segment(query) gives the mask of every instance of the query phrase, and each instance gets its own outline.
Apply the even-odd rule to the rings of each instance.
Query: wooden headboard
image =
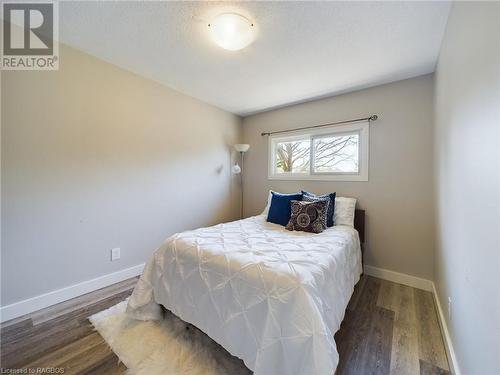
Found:
[[[365,240],[365,210],[357,209],[355,210],[354,225],[355,229],[358,231],[360,239],[361,244],[364,244]]]

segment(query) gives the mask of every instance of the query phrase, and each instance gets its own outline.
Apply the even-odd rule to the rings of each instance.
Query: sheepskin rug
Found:
[[[162,321],[139,321],[129,318],[125,312],[128,301],[124,301],[114,306],[91,316],[89,320],[128,369],[127,374],[145,374],[149,375],[164,374],[189,374],[218,375],[251,374],[250,370],[244,366],[243,361],[231,355],[204,333],[195,327],[183,321],[167,310]]]

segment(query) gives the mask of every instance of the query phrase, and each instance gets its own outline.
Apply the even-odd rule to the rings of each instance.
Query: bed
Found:
[[[185,321],[199,328],[233,355],[242,359],[247,367],[257,374],[333,374],[338,364],[338,355],[333,335],[339,328],[354,287],[362,272],[362,259],[361,244],[364,239],[364,212],[356,209],[355,228],[341,225],[332,227],[319,234],[290,231],[279,225],[268,223],[263,215],[176,234],[167,239],[154,253],[148,262],[128,303],[127,313],[135,319],[146,320],[161,319],[163,306]]]

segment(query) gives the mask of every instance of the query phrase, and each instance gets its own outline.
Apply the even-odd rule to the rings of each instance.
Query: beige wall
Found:
[[[435,144],[437,231],[435,282],[439,297],[445,311],[447,323],[462,374],[500,374],[500,173],[500,3],[453,3],[436,73],[436,119]],[[452,310],[451,321],[447,316],[448,297],[452,298]]]
[[[2,306],[7,304],[142,263],[165,238],[174,232],[230,220],[238,217],[238,187],[230,173],[232,145],[240,140],[240,118],[75,50],[62,46],[59,72],[2,72],[2,261]],[[110,262],[110,248],[121,247],[122,257],[118,262]]]
[[[243,126],[243,139],[252,146],[245,158],[244,200],[245,216],[256,214],[263,210],[269,188],[286,193],[303,189],[321,193],[334,190],[341,196],[351,196],[359,199],[359,207],[366,210],[367,220],[366,264],[430,279],[433,274],[433,253],[434,249],[432,177],[433,75],[428,75],[334,97],[296,105],[244,118]],[[259,135],[263,131],[281,130],[366,116],[377,113],[380,119],[373,124],[370,133],[370,173],[368,182],[286,181],[267,180],[268,139]]]

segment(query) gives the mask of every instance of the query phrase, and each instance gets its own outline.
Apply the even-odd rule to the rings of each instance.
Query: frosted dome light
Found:
[[[221,47],[227,50],[235,51],[246,47],[254,40],[255,28],[253,23],[243,16],[233,13],[224,13],[215,17],[213,21],[208,25],[210,30],[211,36],[214,42]]]

